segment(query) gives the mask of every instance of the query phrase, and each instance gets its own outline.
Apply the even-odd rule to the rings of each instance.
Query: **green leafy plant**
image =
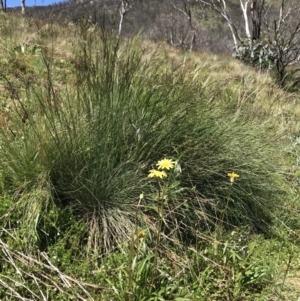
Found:
[[[247,43],[241,45],[234,51],[233,56],[238,59],[245,63],[261,69],[273,69],[276,64],[277,59],[276,48],[269,41],[259,40],[253,40],[251,46]]]

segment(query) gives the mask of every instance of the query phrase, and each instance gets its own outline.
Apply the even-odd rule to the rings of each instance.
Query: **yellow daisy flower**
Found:
[[[165,171],[161,171],[153,169],[149,171],[149,173],[148,177],[151,178],[155,177],[158,178],[166,178],[167,176],[166,172]]]
[[[233,172],[232,173],[228,173],[228,176],[230,179],[231,184],[233,184],[235,180],[235,179],[239,177],[239,175]]]
[[[175,164],[175,161],[170,160],[172,159],[167,159],[165,158],[161,160],[156,164],[158,167],[158,169],[165,169],[169,170],[173,168],[174,168]]]
[[[147,235],[146,234],[144,230],[142,230],[138,233],[137,237],[138,239],[143,238]]]

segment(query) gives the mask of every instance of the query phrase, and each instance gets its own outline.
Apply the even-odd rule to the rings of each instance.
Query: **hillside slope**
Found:
[[[289,93],[276,86],[271,72],[260,72],[228,56],[204,52],[184,52],[162,43],[156,43],[138,38],[118,37],[106,28],[94,26],[85,19],[74,22],[57,22],[53,19],[25,17],[15,14],[0,14],[0,226],[1,230],[0,247],[0,300],[93,300],[97,301],[120,300],[209,301],[296,300],[300,297],[299,278],[300,223],[299,218],[299,155],[300,109],[298,92]]]

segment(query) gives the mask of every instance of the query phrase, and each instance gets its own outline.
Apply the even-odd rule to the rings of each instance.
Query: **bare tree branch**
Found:
[[[122,35],[121,34],[123,22],[125,14],[132,9],[134,5],[140,1],[141,0],[135,0],[131,1],[127,0],[121,0],[119,11],[120,17],[118,33],[118,36]],[[22,0],[20,1],[24,1],[26,0]]]
[[[230,2],[225,0],[198,0],[210,6],[223,17],[230,29],[235,47],[235,56],[245,62],[253,64],[255,66],[261,66],[261,62],[265,62],[265,66],[271,68],[275,66],[278,76],[280,86],[284,86],[288,73],[287,67],[300,61],[300,22],[296,21],[298,16],[295,9],[291,3],[287,9],[287,0],[282,0],[278,9],[279,10],[278,19],[274,21],[274,27],[270,28],[268,24],[268,15],[271,6],[266,7],[265,0],[239,0],[245,27],[244,37],[249,41],[248,45],[244,44],[238,33],[237,28],[232,21],[226,6]],[[265,29],[268,35],[268,39],[261,40],[260,36],[262,23],[265,19]],[[252,23],[252,32],[250,31],[249,16],[249,4]]]
[[[176,5],[175,5],[173,0],[170,0],[170,2],[174,9],[178,11],[184,15],[187,19],[189,23],[189,26],[191,30],[192,36],[189,44],[189,49],[191,52],[195,43],[196,37],[196,30],[193,24],[192,19],[192,15],[191,8],[189,0],[183,0],[184,8],[185,9],[182,9]],[[183,39],[182,42],[184,44],[185,39]],[[185,45],[180,45],[183,46]]]
[[[235,48],[238,48],[239,44],[241,44],[241,39],[238,33],[238,31],[236,27],[233,23],[228,13],[227,8],[226,1],[224,0],[218,0],[216,1],[220,4],[218,5],[215,0],[198,0],[201,2],[205,4],[210,6],[221,15],[226,22],[229,27],[234,43]]]

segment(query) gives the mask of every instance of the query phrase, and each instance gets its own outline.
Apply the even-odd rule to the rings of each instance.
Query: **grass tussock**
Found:
[[[278,156],[276,162],[280,163],[280,157],[275,153],[274,145],[266,139],[264,129],[229,111],[220,110],[214,102],[206,99],[206,92],[194,74],[192,80],[183,67],[176,70],[162,62],[158,52],[144,56],[134,41],[122,42],[113,38],[104,32],[100,32],[100,39],[89,33],[82,36],[81,51],[75,58],[76,90],[56,91],[53,80],[55,76],[47,56],[41,55],[47,71],[47,82],[38,87],[25,87],[28,99],[22,100],[20,96],[14,100],[15,114],[12,118],[8,132],[3,133],[3,150],[2,173],[8,190],[16,191],[25,188],[25,204],[29,205],[26,195],[31,199],[31,190],[35,190],[46,170],[47,178],[45,188],[51,187],[52,198],[63,206],[71,206],[78,215],[89,223],[95,219],[100,231],[91,230],[100,237],[90,238],[98,245],[108,247],[118,238],[126,237],[133,227],[137,199],[140,193],[145,193],[143,205],[146,216],[153,201],[153,184],[146,178],[148,169],[160,158],[169,157],[179,161],[183,172],[177,179],[183,189],[173,195],[169,202],[171,215],[170,220],[179,218],[185,210],[184,224],[203,223],[203,219],[196,215],[197,210],[208,215],[207,219],[213,224],[218,217],[217,211],[222,210],[229,197],[230,205],[226,213],[229,223],[236,225],[246,220],[254,225],[261,219],[262,229],[268,222],[268,212],[281,196],[278,183],[280,177],[276,176],[278,168],[273,159]],[[242,175],[239,183],[232,188],[229,184],[227,173],[233,170]],[[25,121],[20,114],[20,110],[28,117]],[[204,206],[201,199],[208,200]],[[143,224],[144,216],[138,223]]]
[[[69,31],[75,36],[64,42],[52,32],[59,27],[34,23],[40,47],[21,49],[12,46],[19,44],[13,40],[7,49],[11,61],[1,61],[0,83],[5,93],[1,112],[0,155],[1,192],[3,200],[1,224],[3,235],[0,243],[3,250],[0,283],[5,289],[0,298],[16,298],[22,300],[71,300],[75,298],[83,300],[154,300],[158,296],[163,300],[253,300],[253,297],[272,295],[268,288],[274,279],[272,275],[283,275],[265,260],[271,249],[278,250],[282,247],[285,251],[269,258],[278,264],[287,259],[286,254],[295,254],[280,239],[280,234],[264,250],[260,247],[264,239],[262,234],[270,236],[279,221],[291,227],[285,214],[280,217],[276,211],[292,199],[288,180],[285,176],[286,162],[281,144],[286,142],[292,133],[287,134],[286,125],[294,122],[282,116],[282,125],[276,124],[278,120],[273,114],[279,106],[275,100],[283,91],[274,91],[265,74],[255,79],[252,74],[240,74],[235,63],[225,64],[235,76],[218,80],[212,71],[218,59],[211,65],[197,62],[191,57],[182,60],[161,46],[150,51],[144,48],[138,38],[122,40],[104,29],[92,28],[84,22],[77,27],[62,30],[62,34]],[[164,158],[171,160],[172,169],[158,169],[157,162]],[[233,172],[240,175],[231,183],[228,174]],[[161,177],[149,177],[149,170],[156,170]],[[271,101],[263,105],[262,99],[271,96]],[[288,112],[293,105],[291,100],[285,107]],[[16,68],[5,68],[14,62]],[[64,57],[61,47],[67,48]],[[274,111],[266,113],[274,105]],[[16,270],[18,280],[12,274]],[[253,241],[247,240],[253,234]]]

